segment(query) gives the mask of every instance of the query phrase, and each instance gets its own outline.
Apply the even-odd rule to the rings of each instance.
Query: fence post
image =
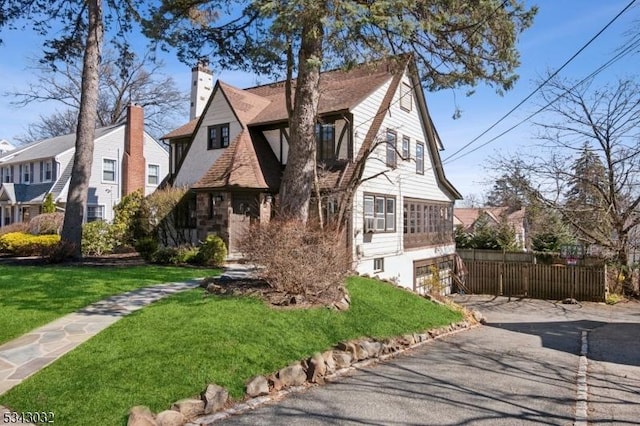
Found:
[[[522,273],[523,277],[524,297],[528,297],[529,282],[529,277],[530,269],[528,264],[524,264],[522,269],[523,269]]]

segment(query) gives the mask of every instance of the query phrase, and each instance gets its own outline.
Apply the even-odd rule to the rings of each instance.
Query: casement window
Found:
[[[403,222],[403,227],[405,246],[413,247],[441,243],[451,242],[453,239],[453,208],[451,203],[435,202],[413,199],[405,199],[404,205]]]
[[[400,108],[406,111],[411,111],[413,102],[413,95],[411,87],[408,83],[402,82],[400,89]]]
[[[104,220],[104,211],[105,207],[102,205],[87,205],[87,222],[91,222],[99,220]]]
[[[196,202],[196,197],[194,193],[189,193],[176,205],[175,212],[175,219],[177,228],[190,229],[195,229],[197,225]]]
[[[229,123],[224,124],[216,125],[208,127],[208,139],[207,150],[225,148],[229,146]]]
[[[315,133],[317,144],[317,161],[328,161],[335,160],[335,123],[322,124],[318,123],[315,128]]]
[[[158,185],[159,183],[160,171],[160,166],[156,164],[149,164],[148,167],[147,179],[147,183],[150,185]]]
[[[396,154],[397,144],[397,135],[395,131],[389,130],[387,131],[386,150],[386,164],[388,167],[395,168],[397,164]]]
[[[396,216],[395,197],[378,195],[364,195],[364,228],[365,232],[391,232],[395,231],[395,220]]]
[[[406,161],[410,159],[410,138],[407,136],[403,136],[402,141],[402,159]]]
[[[416,173],[419,174],[424,174],[424,144],[419,142],[417,143],[416,144],[416,159],[415,157],[416,165]]]
[[[103,182],[116,182],[116,178],[117,162],[115,159],[111,159],[103,158],[103,171],[102,178]]]

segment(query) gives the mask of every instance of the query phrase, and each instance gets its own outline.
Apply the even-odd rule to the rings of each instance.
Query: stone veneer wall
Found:
[[[231,206],[231,197],[229,193],[223,192],[206,193],[202,192],[198,192],[196,196],[197,226],[198,239],[202,241],[209,235],[214,234],[220,236],[229,248],[229,213]],[[210,218],[210,193],[215,197],[222,196],[222,201],[217,200],[214,209],[214,215]]]

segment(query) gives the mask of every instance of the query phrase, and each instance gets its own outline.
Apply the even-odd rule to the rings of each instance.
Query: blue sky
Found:
[[[537,86],[536,82],[548,71],[557,69],[620,12],[631,0],[540,0],[536,2],[527,1],[528,5],[538,4],[539,11],[532,27],[521,36],[518,44],[521,56],[520,78],[515,87],[501,97],[493,89],[479,86],[471,97],[465,97],[465,89],[454,91],[448,90],[426,94],[431,114],[445,147],[442,157],[446,158],[479,135],[528,95]],[[55,109],[55,104],[39,104],[21,108],[11,105],[11,98],[5,95],[7,91],[23,90],[39,78],[28,70],[29,59],[41,54],[43,40],[29,31],[5,32],[1,33],[5,43],[0,46],[0,138],[12,141],[18,135],[25,133],[28,124],[36,120],[39,114],[47,114]],[[492,174],[487,168],[487,161],[498,154],[514,154],[529,149],[535,142],[535,130],[527,123],[471,154],[445,164],[445,173],[463,195],[479,194],[486,190]],[[562,71],[561,76],[572,79],[581,79],[612,57],[627,39],[625,33],[640,25],[640,6],[634,6],[620,18]],[[640,53],[626,57],[596,77],[598,85],[614,82],[619,78],[637,75]],[[533,98],[470,147],[479,146],[521,120],[538,108]],[[173,55],[167,54],[161,57],[165,63],[165,73],[172,76],[183,91],[189,91],[190,67],[178,62]],[[214,76],[240,88],[258,84],[254,77],[237,72],[224,71]],[[452,117],[457,106],[463,113],[456,121]],[[184,106],[184,118],[188,120],[188,105]]]

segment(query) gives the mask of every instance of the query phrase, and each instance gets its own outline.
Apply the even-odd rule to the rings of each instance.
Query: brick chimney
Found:
[[[144,142],[144,115],[142,107],[132,103],[127,106],[127,117],[125,129],[125,136],[123,160],[122,181],[122,195],[125,196],[139,189],[145,189],[145,162],[143,146]]]

